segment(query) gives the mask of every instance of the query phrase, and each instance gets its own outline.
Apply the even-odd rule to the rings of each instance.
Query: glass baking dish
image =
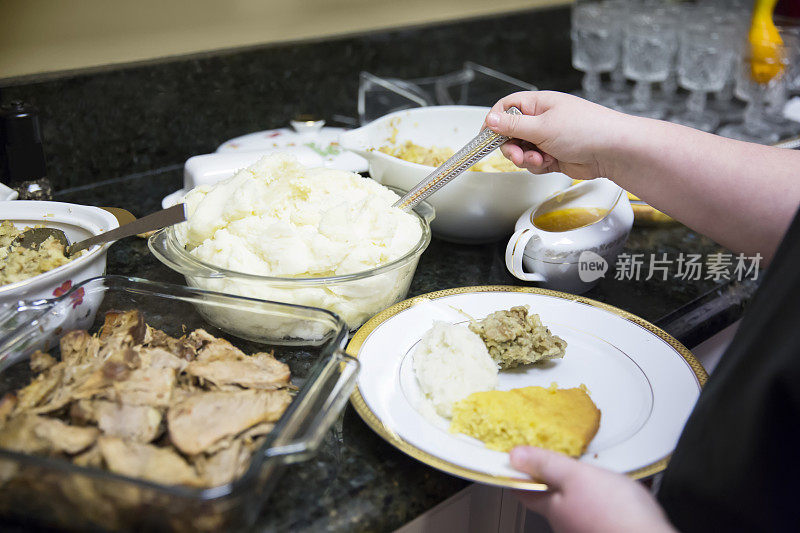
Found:
[[[248,354],[272,350],[277,359],[291,366],[291,383],[297,387],[296,395],[261,447],[256,450],[244,474],[229,484],[203,489],[177,485],[163,485],[124,476],[101,469],[77,466],[67,460],[26,454],[0,449],[0,515],[8,518],[77,529],[204,531],[226,531],[240,529],[251,525],[286,464],[303,460],[313,455],[344,406],[355,382],[359,362],[341,352],[347,336],[346,324],[334,314],[324,310],[236,296],[118,276],[103,276],[86,281],[58,298],[9,304],[0,307],[0,397],[30,382],[31,374],[28,360],[37,347],[57,356],[58,337],[71,329],[88,329],[91,334],[99,329],[106,311],[139,309],[146,323],[176,337],[200,327],[227,340]],[[211,326],[198,309],[231,312],[265,323],[294,324],[299,332],[307,328],[319,333],[312,341],[237,338]]]

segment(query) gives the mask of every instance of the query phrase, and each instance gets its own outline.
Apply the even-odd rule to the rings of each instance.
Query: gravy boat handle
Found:
[[[524,251],[531,239],[538,237],[532,228],[524,228],[515,232],[507,244],[505,258],[506,266],[510,273],[517,278],[524,281],[536,281],[543,282],[547,280],[540,273],[528,273],[524,271],[523,264]]]

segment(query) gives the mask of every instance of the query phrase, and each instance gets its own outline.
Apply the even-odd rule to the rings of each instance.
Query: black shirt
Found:
[[[682,531],[800,531],[800,215],[797,214],[744,317],[737,334],[708,381],[685,427],[662,481],[658,497],[674,526]]]

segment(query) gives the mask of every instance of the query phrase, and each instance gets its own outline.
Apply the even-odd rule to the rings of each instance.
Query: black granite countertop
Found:
[[[465,61],[474,61],[549,89],[571,90],[578,86],[579,74],[570,67],[569,10],[561,8],[438,25],[435,30],[417,28],[387,31],[315,42],[283,44],[61,76],[0,81],[0,103],[19,98],[36,104],[40,108],[49,168],[60,201],[127,208],[138,216],[157,210],[163,197],[182,187],[182,164],[189,156],[210,151],[229,138],[252,131],[282,126],[299,111],[315,113],[330,119],[334,115],[354,116],[359,71],[408,78],[438,75],[459,69]],[[255,529],[261,531],[392,531],[466,487],[468,482],[434,470],[399,452],[370,430],[349,405],[340,417],[316,458],[287,468],[280,485],[265,504]],[[674,265],[668,280],[615,280],[610,274],[585,296],[625,309],[659,325],[691,347],[738,319],[757,283],[675,279]],[[524,285],[506,271],[503,259],[505,242],[474,246],[450,244],[434,238],[420,262],[408,296],[447,288],[478,285]],[[634,254],[666,254],[674,261],[680,253],[712,254],[722,249],[711,241],[678,225],[634,228],[624,252]],[[130,238],[110,246],[107,272],[181,284],[184,279],[151,257],[144,239]]]

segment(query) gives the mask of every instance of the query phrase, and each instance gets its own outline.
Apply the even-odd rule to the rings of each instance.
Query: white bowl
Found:
[[[16,201],[0,202],[0,220],[11,220],[16,227],[21,228],[42,225],[63,230],[71,243],[111,230],[119,226],[116,217],[102,208],[57,202],[41,201]],[[64,265],[22,281],[0,286],[0,305],[11,302],[15,303],[22,299],[33,300],[57,297],[66,292],[73,286],[87,279],[101,275],[105,272],[107,251],[110,244],[92,246],[82,255]]]
[[[528,208],[539,203],[550,195],[571,185],[572,179],[561,173],[534,175],[526,171],[496,172],[466,171],[426,200],[436,209],[436,217],[431,226],[434,235],[448,241],[477,244],[496,241],[513,234],[515,221]],[[390,144],[390,139],[396,132],[395,145],[409,140],[423,147],[439,146],[458,150],[478,133],[489,108],[469,106],[431,106],[396,112],[380,118],[361,128],[341,134],[340,141],[341,146],[368,159],[371,177],[384,185],[410,190],[432,171],[434,167],[408,162],[381,152],[376,149]]]

